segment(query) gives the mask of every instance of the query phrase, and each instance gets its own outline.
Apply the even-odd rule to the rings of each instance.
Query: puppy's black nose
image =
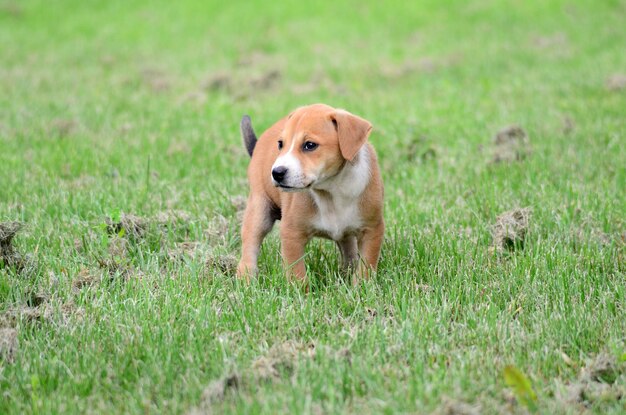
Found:
[[[278,183],[280,183],[284,178],[287,172],[287,168],[283,166],[275,167],[272,171],[272,176],[274,180]]]

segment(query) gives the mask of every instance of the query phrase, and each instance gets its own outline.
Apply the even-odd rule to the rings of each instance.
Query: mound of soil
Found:
[[[524,129],[517,125],[511,125],[500,130],[493,138],[493,155],[492,162],[495,163],[520,161],[527,157],[530,153],[530,141],[528,135]]]
[[[502,213],[496,218],[496,222],[493,228],[492,233],[493,242],[492,246],[497,252],[512,251],[518,248],[522,249],[529,226],[529,221],[531,214],[531,208],[518,208]]]
[[[23,227],[23,224],[19,222],[5,222],[0,224],[0,269],[5,268],[14,268],[19,274],[27,268],[27,260],[19,252],[15,250],[12,243],[14,238]]]

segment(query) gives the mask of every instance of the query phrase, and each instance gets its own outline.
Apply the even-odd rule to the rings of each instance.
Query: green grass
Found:
[[[622,1],[518,1],[328,2],[121,2],[0,0],[0,221],[22,221],[27,227],[14,239],[15,248],[34,262],[23,273],[7,267],[0,271],[0,323],[16,329],[18,345],[13,358],[0,358],[0,413],[186,413],[192,410],[243,413],[429,413],[461,401],[478,407],[485,413],[525,412],[502,375],[510,364],[531,380],[539,413],[623,413],[626,376],[622,363],[608,395],[579,404],[563,402],[561,394],[599,354],[618,360],[626,351],[626,91],[606,88],[609,76],[626,73],[626,4]],[[264,243],[258,280],[247,286],[234,279],[229,255],[239,256],[240,239],[234,197],[247,194],[245,175],[248,158],[238,133],[239,118],[247,112],[259,132],[296,107],[317,101],[344,108],[371,121],[376,128],[370,139],[378,151],[385,184],[387,231],[378,276],[354,288],[340,277],[335,246],[319,240],[311,244],[306,257],[313,287],[308,295],[283,280],[276,231]],[[531,207],[532,215],[524,246],[503,256],[490,251],[492,228],[499,213],[518,207]],[[533,152],[521,162],[490,164],[493,134],[506,125],[519,124],[528,132]],[[108,234],[105,220],[123,212],[149,221],[142,236]],[[173,250],[182,242],[198,242],[196,254],[175,260]],[[219,381],[235,374],[237,381],[220,396]],[[154,216],[174,209],[187,214],[155,221]],[[95,277],[94,284],[76,287],[78,275]],[[35,308],[36,293],[44,293],[44,302]],[[272,83],[266,79],[273,70],[280,74]]]

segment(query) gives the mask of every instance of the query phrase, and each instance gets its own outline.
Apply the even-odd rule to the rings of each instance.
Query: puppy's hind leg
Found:
[[[359,282],[356,277],[363,278],[367,278],[371,275],[372,271],[376,271],[384,236],[384,232],[385,226],[382,220],[373,228],[366,229],[358,242],[359,249],[361,258],[360,259],[359,264],[355,278],[353,280],[353,284],[355,285]]]
[[[242,252],[240,261],[237,270],[237,277],[244,278],[249,281],[250,277],[256,275],[257,271],[257,262],[262,241],[270,231],[276,218],[276,208],[272,206],[271,202],[265,198],[251,195],[248,199],[248,202],[244,214],[241,232],[242,244]]]
[[[356,263],[358,260],[358,249],[357,240],[356,236],[347,236],[338,242],[337,240],[337,245],[341,253],[342,258],[342,262],[341,267],[343,271],[350,271],[355,269]]]

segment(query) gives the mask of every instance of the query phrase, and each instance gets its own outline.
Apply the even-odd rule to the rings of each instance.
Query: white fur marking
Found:
[[[325,190],[331,197],[322,197],[313,190],[311,192],[318,208],[318,213],[313,222],[316,230],[327,235],[334,240],[340,240],[348,233],[356,231],[362,226],[362,220],[359,209],[359,200],[371,179],[370,164],[370,155],[367,147],[365,144],[360,150],[355,164],[347,163],[339,174],[314,187],[318,189]]]
[[[277,167],[282,166],[288,169],[285,179],[283,184],[287,186],[299,188],[304,186],[303,182],[304,174],[303,176],[300,160],[292,154],[295,146],[295,140],[294,140],[288,152],[282,156],[278,157],[272,167],[272,170]]]

